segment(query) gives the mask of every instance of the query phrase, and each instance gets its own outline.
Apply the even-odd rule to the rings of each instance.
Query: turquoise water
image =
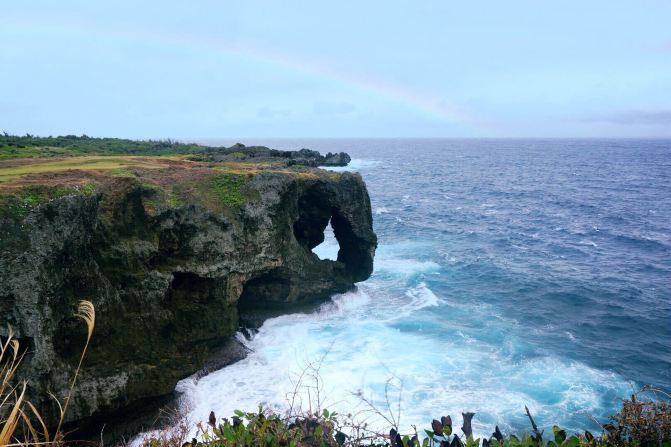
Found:
[[[647,382],[671,390],[671,141],[609,140],[267,140],[247,142],[289,149],[307,147],[323,151],[345,150],[355,158],[348,169],[360,171],[370,191],[379,243],[373,276],[352,292],[334,298],[312,314],[287,315],[267,321],[253,339],[245,342],[252,351],[248,358],[194,382],[189,379],[178,384],[193,419],[206,419],[211,409],[223,416],[238,408],[252,411],[260,401],[282,412],[297,390],[304,407],[317,407],[315,381],[299,375],[311,363],[319,362],[319,405],[343,412],[358,412],[373,424],[384,425],[381,416],[368,412],[363,396],[389,417],[388,399],[395,419],[400,398],[400,425],[427,425],[433,417],[473,410],[475,432],[490,433],[494,423],[511,432],[528,428],[523,406],[528,406],[542,427],[557,423],[569,429],[595,429],[591,416],[601,420],[618,408],[619,400]],[[334,238],[314,250],[324,258],[338,250]]]

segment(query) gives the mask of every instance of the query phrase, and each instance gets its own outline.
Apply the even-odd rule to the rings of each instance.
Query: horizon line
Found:
[[[104,136],[82,133],[78,135],[74,133],[65,133],[58,135],[39,135],[28,132],[22,135],[0,130],[7,133],[11,137],[25,137],[29,135],[36,138],[58,138],[72,135],[78,137],[86,136],[92,138],[111,138],[141,141],[154,141],[171,140],[183,143],[192,143],[201,144],[195,140],[305,140],[393,140],[540,140],[544,139],[551,140],[592,140],[599,139],[622,140],[671,140],[671,135],[649,136],[531,136],[208,136],[180,136],[176,137],[170,136]],[[0,138],[5,136],[0,132]]]

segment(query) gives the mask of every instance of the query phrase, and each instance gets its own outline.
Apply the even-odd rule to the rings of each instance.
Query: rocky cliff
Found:
[[[204,147],[197,153],[189,157],[194,160],[222,161],[265,160],[282,160],[287,166],[300,165],[313,167],[324,166],[345,166],[351,161],[351,157],[345,152],[334,153],[328,152],[325,156],[317,151],[304,148],[297,151],[284,151],[270,148],[263,146],[246,146],[239,143],[227,148],[209,147]]]
[[[28,378],[32,401],[53,417],[56,411],[47,394],[65,395],[85,339],[85,329],[73,316],[78,300],[91,299],[97,310],[97,324],[67,417],[71,421],[110,415],[172,393],[176,382],[201,368],[211,352],[227,342],[239,326],[239,309],[287,309],[293,304],[312,302],[346,290],[371,274],[377,238],[373,232],[370,202],[365,185],[359,174],[329,172],[301,167],[276,169],[271,166],[237,165],[222,166],[184,160],[141,161],[113,171],[71,170],[21,177],[0,202],[0,336],[10,324],[27,353],[20,375]],[[321,260],[310,250],[323,241],[324,229],[330,221],[340,246],[337,261]]]

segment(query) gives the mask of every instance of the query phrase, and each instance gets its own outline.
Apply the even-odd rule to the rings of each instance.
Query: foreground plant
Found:
[[[603,425],[603,434],[595,436],[589,431],[573,434],[569,434],[558,426],[554,426],[551,433],[546,434],[537,425],[529,410],[525,407],[531,426],[531,432],[520,437],[512,434],[504,435],[497,425],[489,438],[475,438],[471,424],[475,414],[470,412],[462,413],[462,423],[458,434],[449,415],[432,421],[430,430],[424,430],[421,441],[417,430],[409,434],[401,434],[395,427],[390,429],[389,434],[375,434],[363,426],[354,424],[346,416],[342,421],[338,414],[325,410],[320,414],[283,418],[260,407],[257,413],[247,413],[236,411],[234,417],[218,420],[212,411],[208,422],[198,424],[196,438],[187,441],[189,430],[184,426],[178,431],[180,438],[158,435],[144,441],[143,447],[241,447],[245,446],[312,447],[370,446],[401,447],[631,447],[659,446],[671,447],[671,407],[666,400],[639,399],[636,394],[624,401],[622,410],[612,417],[610,423]]]
[[[75,384],[91,339],[95,325],[95,308],[91,302],[82,300],[79,304],[76,316],[85,321],[87,328],[87,339],[63,406],[54,396],[60,415],[57,427],[51,434],[47,425],[37,409],[25,398],[27,386],[25,379],[16,384],[15,375],[25,355],[26,351],[21,352],[21,347],[9,326],[6,341],[0,343],[0,447],[64,445],[64,437],[61,429],[64,422],[68,406],[74,391]]]
[[[236,409],[234,417],[217,420],[215,414],[211,411],[208,423],[198,423],[196,437],[186,443],[186,432],[182,430],[173,431],[179,438],[166,437],[165,432],[161,432],[150,438],[143,441],[143,447],[166,447],[173,446],[190,447],[277,446],[297,447],[302,446],[338,447],[344,444],[346,438],[344,434],[336,429],[337,413],[330,414],[326,409],[320,416],[310,416],[294,418],[290,421],[261,407],[258,411],[245,413]]]

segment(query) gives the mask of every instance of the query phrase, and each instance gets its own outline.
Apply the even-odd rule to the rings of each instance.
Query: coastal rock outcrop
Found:
[[[358,174],[307,170],[299,172],[255,172],[223,175],[204,168],[193,173],[199,181],[177,189],[179,169],[162,174],[148,168],[147,180],[123,175],[102,183],[90,194],[70,194],[50,200],[21,213],[0,213],[0,335],[5,335],[9,324],[27,353],[20,374],[29,380],[30,397],[53,421],[58,411],[47,395],[65,396],[85,338],[85,329],[73,314],[80,299],[92,300],[97,310],[97,325],[67,416],[69,421],[111,415],[135,405],[172,394],[176,382],[200,369],[212,351],[230,341],[239,325],[239,309],[285,309],[294,304],[309,303],[346,290],[371,275],[376,244],[369,197],[364,183]],[[320,260],[311,250],[324,240],[324,229],[330,222],[340,246],[337,261]],[[148,182],[153,177],[162,176],[166,188]]]
[[[305,148],[295,151],[286,151],[269,148],[265,146],[246,146],[240,143],[238,143],[230,147],[211,147],[203,148],[198,154],[192,155],[193,160],[224,161],[252,161],[257,162],[267,160],[271,160],[276,162],[280,159],[287,166],[299,165],[312,167],[325,166],[345,166],[351,161],[351,157],[345,152],[334,153],[328,152],[325,156],[317,151]]]

